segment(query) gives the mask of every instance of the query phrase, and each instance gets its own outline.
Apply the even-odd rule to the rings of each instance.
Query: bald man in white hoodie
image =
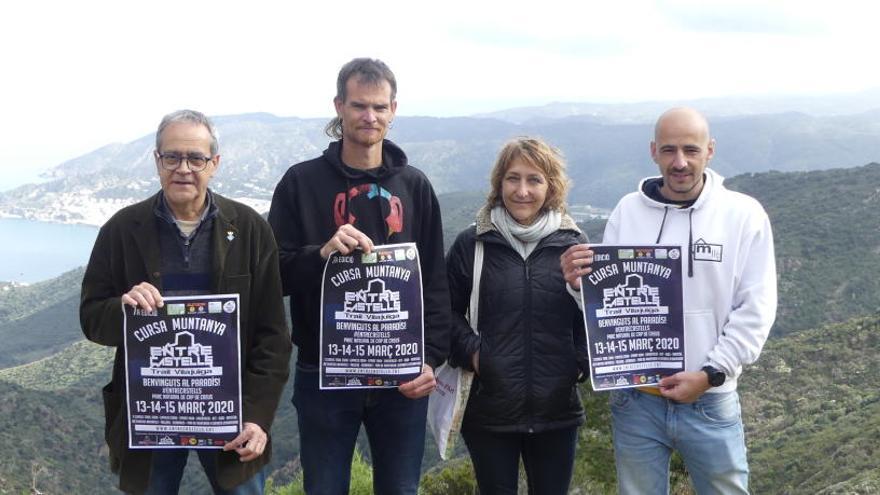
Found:
[[[684,261],[683,298],[684,305],[685,371],[661,379],[658,386],[613,391],[610,398],[619,494],[668,494],[669,462],[673,449],[681,454],[698,494],[718,493],[729,494],[748,493],[748,464],[736,385],[743,366],[757,360],[775,318],[777,301],[775,259],[771,226],[763,207],[753,198],[724,188],[722,177],[707,167],[716,150],[706,118],[691,108],[674,108],[659,116],[650,150],[662,176],[642,179],[637,191],[627,195],[617,204],[606,225],[602,243],[640,245],[651,244],[680,245],[688,254]],[[561,266],[570,290],[575,294],[580,288],[580,277],[589,273],[593,255],[587,244],[569,248],[561,258]]]

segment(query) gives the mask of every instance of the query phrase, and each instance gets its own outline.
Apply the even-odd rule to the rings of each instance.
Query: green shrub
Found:
[[[373,491],[373,481],[372,468],[363,458],[359,451],[355,450],[353,458],[351,470],[350,495],[372,495]],[[271,483],[267,484],[266,491],[267,495],[305,495],[303,484],[302,473],[300,472],[295,478],[292,483],[276,488]]]
[[[469,457],[465,456],[454,459],[424,474],[420,483],[420,495],[471,495],[476,493],[476,483],[472,464]]]

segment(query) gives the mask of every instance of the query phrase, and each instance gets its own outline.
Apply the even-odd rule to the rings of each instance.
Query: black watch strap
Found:
[[[712,387],[718,387],[724,384],[726,379],[725,373],[711,366],[707,365],[701,369],[707,374],[709,385]]]

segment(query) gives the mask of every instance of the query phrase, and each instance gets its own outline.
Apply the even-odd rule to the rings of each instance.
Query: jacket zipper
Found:
[[[526,303],[525,308],[526,314],[524,320],[527,326],[526,344],[526,362],[528,371],[527,375],[526,408],[526,416],[528,419],[528,432],[533,433],[533,409],[532,405],[533,393],[533,387],[532,344],[532,297],[530,279],[530,273],[529,262],[531,255],[524,261],[524,268],[526,295]],[[536,248],[531,254],[535,254]]]
[[[524,262],[523,271],[526,284],[525,318],[523,319],[527,322],[526,349],[526,363],[528,372],[526,374],[526,392],[525,405],[527,421],[527,433],[534,433],[533,416],[533,390],[532,347],[531,343],[532,339],[531,310],[532,302],[529,260],[544,248],[560,245],[554,242],[546,243],[546,238],[541,240],[532,252]],[[507,242],[502,241],[498,243],[512,250]],[[477,395],[482,389],[482,383],[478,386]],[[493,238],[484,239],[484,242]]]
[[[190,266],[191,238],[186,238],[183,243],[184,266],[188,270]]]

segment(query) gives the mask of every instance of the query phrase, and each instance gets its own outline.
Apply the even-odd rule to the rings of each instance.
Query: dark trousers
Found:
[[[415,495],[418,490],[421,464],[425,445],[426,421],[428,397],[414,400],[405,397],[395,388],[381,389],[319,390],[317,370],[305,369],[298,366],[295,375],[293,403],[297,409],[305,493],[312,495],[348,495],[352,458],[360,426],[364,425],[370,445],[373,474],[373,487],[375,495]]]
[[[528,485],[528,493],[536,495],[567,495],[573,472],[575,449],[577,441],[577,425],[566,428],[538,433],[499,433],[470,429],[461,431],[474,466],[477,481],[481,495],[511,494],[516,495],[519,475],[519,462],[521,457],[525,468]]]

